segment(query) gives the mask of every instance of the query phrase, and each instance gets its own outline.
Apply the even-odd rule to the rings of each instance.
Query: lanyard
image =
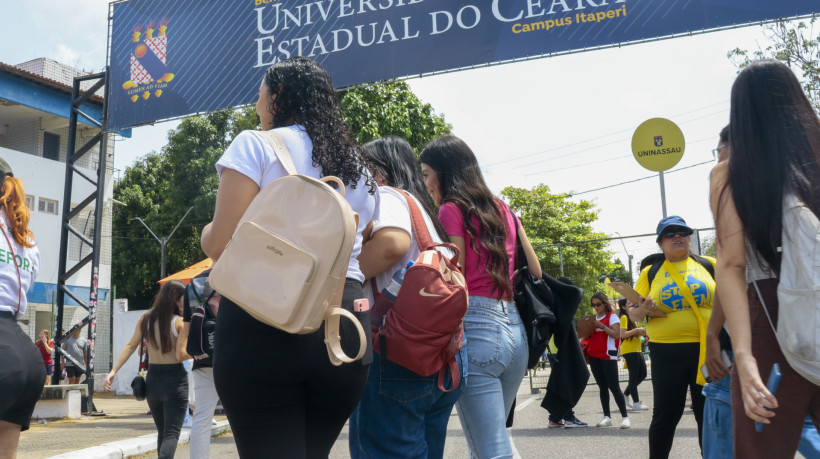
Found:
[[[18,293],[18,302],[17,309],[14,314],[15,316],[19,313],[21,305],[22,289],[22,282],[19,265],[17,263],[16,257],[12,243],[5,229],[5,225],[0,224],[0,229],[3,233],[8,244],[10,252],[12,253],[12,257],[14,262],[17,274],[19,284]]]
[[[685,300],[689,303],[692,311],[695,315],[698,324],[700,345],[699,350],[699,358],[697,378],[697,384],[701,385],[705,385],[706,381],[700,369],[705,362],[706,345],[705,344],[705,332],[706,326],[703,319],[700,314],[697,304],[688,286],[682,279],[680,274],[668,260],[664,260],[664,267],[678,287]]]

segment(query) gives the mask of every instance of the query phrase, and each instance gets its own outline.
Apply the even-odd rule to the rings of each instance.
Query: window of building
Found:
[[[60,136],[56,134],[45,132],[43,139],[43,157],[49,159],[55,160],[59,160]]]
[[[29,210],[33,210],[34,209],[35,197],[31,195],[26,195],[25,197],[26,201],[26,205]]]
[[[58,215],[58,201],[44,198],[40,197],[38,204],[38,211],[55,215]]]

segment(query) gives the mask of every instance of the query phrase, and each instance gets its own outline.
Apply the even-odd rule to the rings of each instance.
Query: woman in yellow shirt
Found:
[[[620,352],[626,363],[629,375],[627,388],[623,392],[627,407],[634,411],[643,411],[649,409],[641,403],[638,393],[637,386],[647,378],[647,370],[641,347],[642,343],[641,337],[646,336],[645,328],[636,326],[634,322],[630,320],[627,313],[628,309],[626,298],[619,298],[618,303],[619,308],[621,339]],[[628,398],[632,397],[632,403]]]
[[[704,398],[701,392],[703,386],[697,382],[701,357],[701,335],[705,335],[705,327],[710,317],[715,294],[715,282],[710,272],[690,252],[692,230],[680,216],[671,216],[661,220],[657,227],[657,242],[664,255],[663,263],[656,271],[651,283],[648,278],[653,266],[648,266],[641,271],[635,289],[646,300],[637,307],[630,310],[629,315],[633,321],[640,322],[649,314],[659,310],[666,316],[649,319],[646,331],[651,338],[649,348],[653,373],[652,383],[654,400],[653,415],[649,430],[650,459],[667,458],[671,449],[676,428],[685,408],[687,387],[691,393],[694,412],[698,428],[699,444],[702,436]],[[715,260],[707,257],[708,262],[714,267]],[[681,289],[680,283],[685,283],[685,290]]]

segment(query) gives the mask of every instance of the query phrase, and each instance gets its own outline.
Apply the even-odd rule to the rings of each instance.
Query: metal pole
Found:
[[[166,277],[166,249],[168,238],[163,237],[160,242],[161,246],[161,274],[160,278],[163,279]]]
[[[666,200],[665,191],[664,174],[662,170],[659,174],[661,194],[662,208],[662,218],[666,218],[667,216]]]
[[[143,224],[149,232],[161,245],[161,275],[160,279],[166,278],[166,247],[167,243],[183,221],[195,206],[191,206],[178,222],[169,235],[161,238],[156,235],[144,221],[142,218],[138,217],[133,218],[130,220],[136,220]]]
[[[564,269],[563,262],[562,249],[562,245],[560,244],[558,245],[559,251],[559,258],[560,272],[562,277],[564,277]]]

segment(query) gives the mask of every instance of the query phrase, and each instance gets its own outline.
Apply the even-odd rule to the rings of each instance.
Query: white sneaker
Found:
[[[621,429],[629,429],[631,426],[631,422],[629,418],[628,417],[624,417],[620,426]]]
[[[632,403],[627,395],[624,395],[624,399],[626,406],[628,409],[632,409],[633,404]]]
[[[612,426],[612,421],[610,417],[609,416],[605,416],[602,420],[597,423],[598,428],[599,427],[605,427]]]
[[[635,402],[631,407],[632,412],[633,411],[644,411],[649,409],[648,407],[644,405],[639,401],[640,402]]]

